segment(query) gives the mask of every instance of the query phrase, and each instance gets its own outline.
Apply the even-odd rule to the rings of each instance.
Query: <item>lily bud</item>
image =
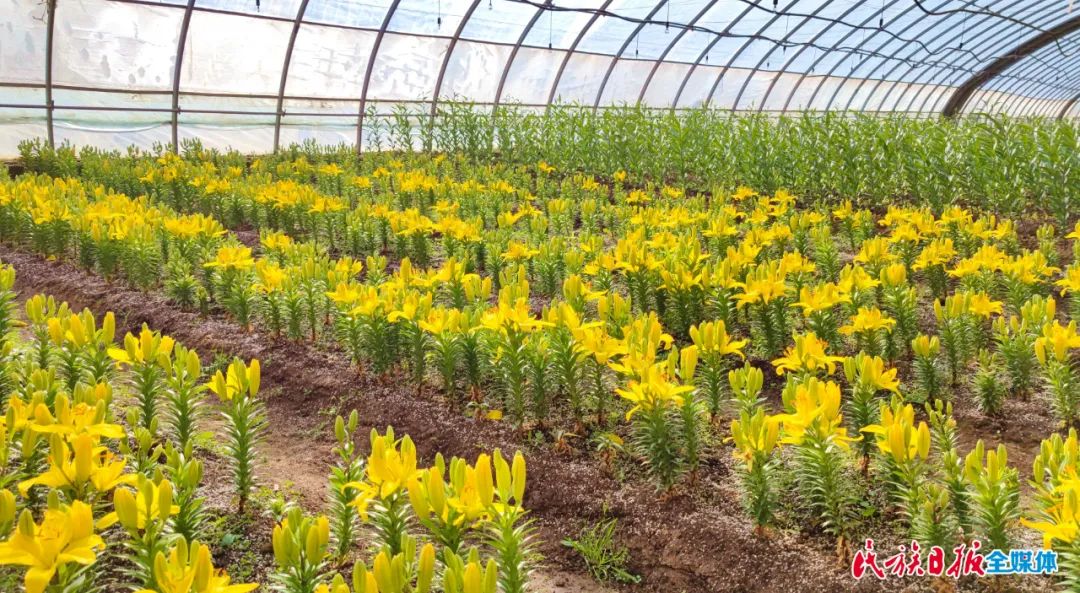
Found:
[[[463,593],[483,593],[483,576],[479,563],[471,562],[465,568],[462,580],[463,582]]]
[[[352,574],[353,593],[378,593],[377,586],[373,574],[368,571],[363,561],[357,560],[354,564]]]
[[[378,591],[397,591],[394,588],[394,580],[390,561],[385,551],[381,551],[376,557],[373,566],[374,577],[378,587]]]
[[[172,510],[174,494],[172,483],[167,480],[161,480],[158,486],[158,498],[157,502],[158,506],[158,516],[162,521],[166,521],[171,514]]]
[[[207,586],[214,571],[211,555],[208,546],[196,543],[194,544],[195,566],[195,575],[193,581],[193,590],[198,591],[203,591],[207,590]]]
[[[306,532],[305,549],[305,555],[310,562],[317,563],[321,557],[321,551],[319,533],[318,529],[313,526]]]
[[[77,437],[72,444],[74,452],[75,470],[74,481],[79,484],[84,483],[90,479],[93,468],[93,449],[94,447],[93,438],[86,434]]]
[[[431,509],[423,486],[420,480],[411,480],[407,486],[410,503],[417,517],[421,519],[426,519],[430,514]]]
[[[427,486],[426,499],[429,504],[431,509],[437,516],[442,516],[445,506],[445,485],[443,480],[442,471],[437,466],[430,469],[427,473]]]
[[[99,337],[101,343],[108,344],[113,344],[115,337],[115,317],[112,311],[106,313],[103,319]]]
[[[501,450],[497,448],[493,453],[493,458],[497,489],[500,501],[507,502],[511,495],[511,475],[509,466],[502,454]]]
[[[524,456],[518,450],[513,458],[512,469],[513,494],[515,502],[519,505],[523,504],[524,493],[526,482],[526,464]]]
[[[186,371],[190,378],[196,378],[202,374],[202,369],[201,362],[197,353],[193,350],[189,350],[185,360]]]
[[[16,504],[15,495],[10,490],[0,490],[0,526],[3,526],[3,530],[0,533],[6,533],[6,528],[10,526],[15,519]]]
[[[928,458],[931,441],[930,432],[928,426],[925,422],[921,422],[918,428],[917,454],[920,458],[924,459]]]
[[[118,488],[113,492],[114,508],[118,519],[122,526],[129,531],[135,531],[138,527],[138,523],[137,506],[134,494],[128,488]]]
[[[247,375],[248,375],[249,394],[253,397],[257,395],[259,391],[261,379],[261,367],[258,359],[252,359],[248,367]]]
[[[417,572],[417,581],[415,593],[428,593],[431,589],[431,585],[434,577],[435,561],[435,550],[432,544],[428,542],[421,550],[418,563]]]
[[[484,589],[484,593],[496,593],[498,584],[497,575],[497,566],[494,559],[489,559],[486,566],[484,576],[484,581],[483,585]]]
[[[340,442],[344,442],[346,438],[346,433],[345,422],[343,418],[339,414],[335,420],[334,431],[336,439]]]
[[[494,491],[493,493],[492,474],[490,458],[487,454],[481,454],[477,460],[474,469],[474,476],[479,498],[484,507],[490,507],[493,501]]]
[[[52,342],[56,345],[59,346],[63,344],[64,331],[61,322],[58,318],[53,317],[48,319],[47,324],[48,333]]]

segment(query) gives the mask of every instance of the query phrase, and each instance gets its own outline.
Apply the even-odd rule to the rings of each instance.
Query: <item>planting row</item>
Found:
[[[824,197],[872,200],[876,204],[907,198],[940,212],[957,202],[1014,214],[1034,210],[1051,212],[1063,225],[1077,205],[1073,189],[1080,184],[1080,136],[1075,122],[1064,120],[1021,119],[980,115],[957,119],[827,113],[793,116],[741,115],[704,109],[670,113],[630,107],[599,110],[558,105],[542,112],[502,105],[493,116],[476,111],[472,105],[440,103],[441,116],[434,118],[403,105],[385,128],[376,127],[369,139],[374,149],[363,162],[380,161],[382,148],[410,154],[418,137],[424,149],[464,155],[482,162],[532,165],[542,160],[564,171],[578,171],[611,179],[620,170],[634,181],[675,181],[700,189],[730,189],[743,184],[769,193],[785,188],[809,199]],[[56,153],[40,142],[24,142],[20,147],[25,163],[61,176],[74,174],[78,166],[73,150],[62,146]],[[329,161],[345,167],[357,161],[353,146],[328,148],[307,144],[283,150],[282,157],[293,160],[302,155],[313,161]],[[188,153],[204,152],[196,140],[183,146]],[[84,162],[95,151],[86,148],[80,156]]]
[[[147,327],[114,344],[114,315],[77,312],[45,295],[26,299],[25,322],[17,320],[13,269],[0,267],[0,375],[5,413],[0,423],[0,578],[13,588],[17,576],[28,593],[132,589],[165,593],[241,593],[258,588],[259,583],[235,584],[215,564],[209,526],[214,514],[206,505],[206,490],[226,485],[204,483],[204,451],[197,446],[198,435],[209,427],[208,413],[222,415],[224,449],[238,512],[249,513],[259,446],[267,427],[260,394],[261,364],[237,359],[215,370],[205,368],[197,353]],[[479,456],[474,463],[437,456],[431,466],[420,466],[410,437],[371,431],[369,456],[363,456],[355,442],[360,421],[355,412],[347,419],[336,418],[337,459],[328,479],[329,507],[314,515],[290,504],[273,512],[272,559],[267,585],[288,593],[379,593],[524,591],[535,559],[528,516],[522,506],[526,476],[524,457],[517,453],[510,462],[499,451]],[[344,577],[337,570],[353,562]]]

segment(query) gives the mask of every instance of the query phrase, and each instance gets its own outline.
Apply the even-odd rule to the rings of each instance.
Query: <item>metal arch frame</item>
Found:
[[[825,105],[825,110],[829,109],[834,101],[837,94],[852,77],[850,72],[846,77],[835,73],[847,58],[841,57],[821,75],[821,79],[809,97],[807,105],[813,104],[817,97],[821,93],[826,81],[836,78],[841,80]],[[889,20],[889,26],[911,13],[912,9],[910,8],[897,14]],[[921,20],[913,19],[896,33],[902,35],[916,25]],[[810,69],[816,68],[831,52],[824,52],[815,60]],[[844,38],[834,45],[834,49],[855,34],[856,29],[852,29]],[[854,51],[862,48],[873,36],[865,38],[853,47]],[[935,11],[947,5],[951,0],[940,0],[942,1],[930,10]],[[887,41],[883,41],[876,47],[880,49]],[[865,56],[860,64],[864,63],[871,56]],[[856,94],[861,85],[855,89]],[[937,25],[931,25],[928,29]]]
[[[996,59],[959,86],[942,110],[942,114],[948,117],[954,116],[961,108],[974,91],[987,81],[1000,74],[1009,67],[1028,55],[1074,31],[1080,30],[1080,14],[1059,23],[1053,27],[1044,31],[1020,44],[1007,54]]]
[[[186,50],[186,44],[191,20],[197,0],[188,0],[182,21],[177,44],[177,50],[174,62],[174,74],[172,84],[172,93],[171,134],[172,149],[174,153],[179,153],[179,142],[178,133],[180,106],[179,107],[180,85],[184,54]]]
[[[823,27],[807,42],[794,51],[781,66],[781,71],[785,70],[819,39],[859,7],[860,3],[854,3],[834,21]],[[781,107],[781,112],[786,112],[790,102],[795,93],[809,73],[810,69],[800,74]],[[900,0],[890,0],[889,5],[884,5],[861,22],[858,26],[860,28],[871,22],[875,15],[879,15],[883,18],[885,9],[896,4]],[[763,111],[763,107],[769,99],[780,77],[778,77],[771,82],[763,95],[759,112]],[[841,43],[857,30],[857,28],[852,28],[840,41]]]
[[[56,16],[57,0],[47,0],[46,56],[45,65],[45,89],[47,136],[49,147],[55,146],[54,118],[53,79],[52,71],[54,35]]]
[[[1027,114],[1031,116],[1057,109],[1053,104],[1068,97],[1077,90],[1076,82],[1080,77],[1080,73],[1076,72],[1063,71],[1063,67],[1076,57],[1077,53],[1054,55],[1044,55],[1038,59],[1033,58],[1041,52],[1035,52],[1000,74],[999,78],[1010,77],[994,90],[988,90],[985,83],[976,89],[968,99],[961,111],[966,111],[976,95],[982,92],[1000,92],[1007,95],[998,106],[1004,113]]]
[[[722,67],[711,87],[707,97],[707,102],[710,103],[724,77],[731,68],[734,63],[751,44],[754,40],[753,36],[748,36]],[[758,29],[758,33],[767,29],[780,18],[785,11],[794,7],[801,0],[792,0],[786,6],[776,11],[772,18]],[[753,69],[747,76],[744,86],[749,82],[749,80],[758,69]],[[737,106],[733,103],[732,110]]]
[[[783,110],[787,112],[791,102],[802,86],[803,82],[833,50],[822,52],[820,56],[816,56],[810,67],[794,85],[783,105]],[[828,80],[834,78],[833,73],[845,58],[841,58],[826,73],[818,75],[820,79],[810,96],[806,106],[809,107],[817,97],[823,86]],[[839,47],[860,29],[852,28],[845,35],[834,44],[834,48]],[[901,0],[892,0],[874,15],[884,15],[884,11],[896,5]],[[886,26],[891,25],[904,15],[908,14],[908,11],[903,11],[890,18]],[[917,21],[913,21],[903,28],[897,35],[901,35],[909,29]],[[872,15],[862,22],[859,27],[864,26],[874,17]],[[942,0],[942,3],[932,10],[945,6],[949,0]]]
[[[1040,82],[1036,79],[1025,79],[1015,74],[1007,74],[1004,70],[1001,74],[1017,81],[1013,88],[1027,87],[1029,82]],[[1041,73],[1051,68],[1056,68],[1061,61],[1056,60],[1052,63],[1044,62],[1040,62],[1038,71]],[[958,79],[951,77],[943,78],[941,84],[954,87]],[[996,52],[1005,44],[1001,42],[995,44],[991,44],[990,49],[991,52]],[[965,68],[972,63],[971,59],[964,61],[962,64]],[[924,99],[923,104],[924,106],[927,99]],[[933,80],[938,80],[936,76]],[[1039,22],[1045,22],[1045,19]]]
[[[955,87],[957,81],[961,79],[964,73],[970,73],[969,65],[973,63],[969,58],[962,63],[963,69],[948,72],[940,71],[936,73],[926,82],[916,95],[908,100],[908,107],[914,105],[916,99],[929,89],[936,86]],[[922,98],[922,102],[919,107],[920,110],[924,108],[930,98],[931,94],[927,92],[927,96]],[[998,43],[990,46],[990,53],[996,52],[1002,44]],[[942,96],[935,100],[934,105],[942,103]],[[947,95],[943,100],[948,100]]]
[[[309,0],[301,0],[289,39],[281,72],[278,97],[275,112],[275,119],[273,143],[273,154],[279,152],[281,124],[284,113],[284,99],[287,80],[296,39],[298,35]]]
[[[694,62],[681,83],[673,99],[671,111],[674,111],[677,107],[683,93],[690,79],[705,57],[709,55],[713,47],[731,31],[731,29],[757,6],[753,4],[748,4],[746,8],[735,18],[731,20],[719,34],[715,35],[714,39],[709,42]],[[711,95],[707,95],[703,104],[708,105],[711,99]]]
[[[1078,88],[1074,85],[1080,78],[1080,73],[1074,73],[1059,84],[1055,84],[1048,89],[1046,96],[1041,97],[1026,93],[1032,90],[1035,84],[1025,85],[1022,97],[1012,104],[1018,112],[1026,112],[1032,115],[1038,115],[1053,110],[1055,102],[1067,100]]]
[[[434,126],[441,89],[444,80],[444,76],[459,39],[465,28],[468,22],[479,5],[482,0],[474,0],[462,18],[449,44],[434,87],[430,110],[430,125]]]
[[[363,130],[366,114],[366,109],[369,86],[375,63],[378,57],[384,36],[401,0],[394,0],[388,8],[379,30],[376,35],[368,61],[364,78],[362,83],[360,100],[357,119],[356,150],[358,155],[363,153]]]
[[[1055,91],[1053,96],[1034,102],[1033,107],[1037,107],[1039,115],[1049,117],[1051,113],[1056,113],[1058,110],[1053,106],[1057,102],[1061,102],[1067,104],[1076,91],[1080,90],[1078,86],[1078,81],[1080,81],[1080,73],[1065,79],[1064,83],[1069,85],[1073,88],[1063,87]]]
[[[631,43],[662,7],[672,0],[659,0],[654,8],[642,19],[628,36],[611,61],[602,79],[597,91],[593,106],[594,113],[598,110],[600,102],[603,98],[604,91],[612,73],[625,51]]]
[[[852,109],[859,93],[869,82],[873,83],[863,97],[859,107],[854,109],[865,109],[868,104],[877,94],[878,90],[885,86],[883,96],[888,97],[890,90],[903,81],[898,77],[891,80],[891,74],[907,65],[910,71],[914,66],[908,62],[921,49],[910,43],[904,43],[892,53],[896,63],[889,64],[889,60],[884,60],[875,66],[860,80],[853,93],[844,105],[844,109]],[[959,13],[951,13],[942,20],[935,22],[923,30],[921,36],[943,27],[942,36],[952,30],[953,34],[944,40],[941,47],[948,48],[956,40],[968,34],[970,29],[961,21],[955,22],[955,18],[963,19],[970,17],[962,16],[956,17]],[[1007,26],[1009,22],[1005,21],[995,22],[989,15],[982,15],[977,22],[981,25],[976,34],[980,37],[991,33],[999,27]],[[962,68],[949,64],[942,67],[954,72]],[[882,40],[873,51],[880,50],[887,42]],[[835,93],[827,104],[831,107],[836,98]],[[851,80],[855,70],[843,80]],[[883,97],[878,109],[882,109],[885,101]],[[912,22],[909,28],[920,21],[916,20]],[[894,110],[899,98],[893,104]],[[997,0],[995,5],[1003,1]],[[970,45],[971,41],[964,41]]]
[[[912,64],[913,56],[921,49],[910,43],[904,43],[893,54],[895,64],[886,59],[873,67],[867,76],[860,80],[853,94],[845,104],[845,109],[854,109],[865,108],[885,84],[879,109],[883,109],[885,100],[891,90],[901,83],[909,84],[898,77],[890,78],[892,74],[906,65],[910,70],[920,66],[927,67],[931,65],[950,72],[959,72],[962,68],[954,64]],[[942,49],[952,47],[952,42],[965,36],[970,29],[964,22],[954,22],[954,16],[960,13],[951,13],[943,20],[935,22],[923,30],[923,34],[945,27],[941,35],[954,31],[941,45]],[[1000,27],[1008,26],[1011,21],[994,22],[988,15],[980,15],[978,23],[985,25],[977,29],[977,36],[989,35]],[[860,92],[869,82],[873,83],[863,97],[859,107],[853,107]],[[897,97],[892,106],[894,111],[901,97]],[[885,41],[876,46],[878,50],[884,46]],[[973,51],[969,49],[967,54],[971,55]],[[850,80],[853,76],[848,76],[845,80]],[[907,50],[901,57],[900,52]],[[835,102],[835,96],[829,100]],[[964,41],[970,45],[972,41]]]
[[[1034,110],[1037,106],[1041,107],[1044,102],[1056,100],[1057,98],[1069,95],[1076,90],[1056,84],[1049,84],[1039,78],[1051,68],[1056,69],[1059,65],[1068,61],[1071,56],[1055,56],[1052,64],[1020,65],[1019,71],[1025,75],[1018,84],[997,89],[1010,95],[1002,105],[1008,105],[1010,110],[1018,114],[1030,109]],[[1039,97],[1029,93],[1039,85],[1047,86],[1047,97]],[[1080,73],[1075,73],[1066,77],[1065,83],[1067,84],[1080,78]],[[984,87],[980,86],[975,92],[983,91]]]
[[[1049,116],[1051,112],[1058,112],[1053,103],[1060,101],[1067,103],[1074,93],[1080,90],[1080,70],[1073,74],[1065,76],[1063,80],[1059,81],[1055,80],[1054,89],[1050,95],[1041,99],[1032,101],[1032,108],[1039,110],[1036,112],[1040,115]],[[1056,56],[1056,64],[1065,63],[1069,58],[1076,59],[1077,53],[1067,56]],[[1030,66],[1027,71],[1032,71]]]
[[[578,46],[601,15],[614,0],[604,0],[604,2],[598,10],[594,12],[588,21],[581,29],[568,49],[559,67],[553,80],[551,88],[549,92],[545,114],[549,111],[555,97],[561,78],[570,59],[575,53]]]
[[[956,80],[951,77],[943,78],[939,84],[946,86],[954,86],[956,81]],[[1002,42],[992,46],[992,51],[997,51],[1000,46],[1001,48]],[[970,58],[961,64],[966,68],[971,62]],[[920,110],[924,108],[929,97],[927,97],[920,106]],[[939,98],[935,105],[942,100]],[[939,79],[935,77],[933,80],[937,81]]]
[[[876,81],[864,98],[860,107],[864,108],[885,83],[884,95],[888,96],[889,92],[898,84],[902,82],[901,77],[889,78],[906,63],[909,68],[905,74],[910,72],[919,66],[907,63],[918,50],[909,43],[901,46],[900,50],[911,48],[899,61],[887,69]],[[975,30],[970,39],[964,42],[969,44],[995,34],[1003,27],[1007,27],[1013,22],[1003,20],[989,23]],[[960,61],[956,64],[950,64],[938,67],[953,73],[965,71],[965,67],[957,64],[969,64],[975,53],[972,50],[967,59]],[[948,47],[955,41],[968,34],[972,30],[962,25],[959,30],[945,40],[942,47]],[[885,65],[884,61],[872,70],[871,74],[879,72]],[[855,98],[854,94],[845,106],[850,109]],[[992,17],[984,16],[980,18],[979,23],[985,23]],[[862,81],[858,86],[856,92],[864,86],[867,81]],[[899,101],[899,96],[893,105],[894,109]],[[1040,0],[1044,3],[1050,2],[1055,0]],[[939,26],[935,24],[931,29]],[[997,0],[996,4],[1003,0]]]
[[[916,65],[908,64],[902,75],[886,82],[885,93],[887,97],[898,84],[908,84],[908,89],[902,93],[897,93],[892,105],[892,111],[910,111],[923,93],[927,93],[917,111],[921,113],[923,108],[933,94],[932,90],[940,86],[948,86],[948,81],[956,77],[967,76],[970,71],[967,66],[975,59],[970,53],[967,58],[960,58],[956,64],[942,65],[932,65],[928,64]],[[995,34],[1000,27],[1007,27],[1009,23],[999,22],[982,29],[966,43],[972,44],[981,43],[984,37],[989,38]],[[911,82],[902,80],[910,73],[920,69],[929,73],[929,79],[919,82]],[[865,106],[881,86],[882,82],[877,82],[863,100],[862,106]],[[892,73],[904,67],[902,63],[893,65],[882,79],[892,76]],[[946,40],[946,45],[963,36],[962,32]],[[901,110],[900,103],[906,98],[908,103]],[[919,88],[914,90],[909,88],[916,83]],[[941,102],[940,96],[936,103]]]
[[[1049,110],[1049,106],[1043,104],[1050,104],[1054,101],[1063,100],[1077,90],[1068,86],[1080,79],[1080,72],[1065,75],[1064,81],[1056,80],[1051,85],[1039,78],[1050,69],[1058,70],[1061,66],[1076,58],[1077,54],[1069,55],[1060,55],[1052,56],[1052,60],[1045,63],[1029,63],[1021,62],[1017,64],[1015,70],[1024,74],[1027,79],[1024,84],[1019,85],[1009,90],[1025,96],[1026,100],[1018,100],[1016,106],[1020,109],[1032,109],[1032,112]],[[1041,97],[1026,94],[1040,83],[1048,87],[1047,96]]]
[[[993,32],[1001,28],[1006,23],[1002,22],[984,29],[977,35],[973,37],[971,41],[980,43],[979,49],[992,56],[1001,50],[1009,42],[1005,39],[994,41],[982,42],[983,39],[991,36]],[[957,72],[955,71],[946,76],[936,75],[930,77],[929,84],[943,84],[947,81],[948,86],[955,86],[954,77]],[[980,61],[976,55],[970,53],[967,57],[958,61],[961,71],[971,72],[971,65]],[[1035,25],[1040,27],[1054,17],[1049,14],[1044,18],[1038,18]],[[910,68],[900,76],[905,76],[915,70],[915,66]],[[915,96],[909,102],[909,106],[914,102]],[[947,99],[946,108],[948,103]]]
[[[809,22],[813,21],[818,14],[828,6],[829,2],[820,2],[811,14],[803,16],[796,26],[785,33],[781,40],[786,43],[792,34],[798,31]],[[747,76],[735,97],[731,109],[737,111],[741,100],[751,80],[752,76]],[[761,65],[770,61],[773,53],[776,49],[776,44],[762,56],[754,67],[752,71],[757,72],[761,71]],[[769,85],[770,90],[785,72],[784,66],[780,66]],[[758,113],[763,111],[766,95],[763,95],[757,109]],[[844,14],[850,13],[859,4],[854,2]],[[762,30],[770,26],[775,21],[770,21]]]
[[[685,27],[680,30],[655,61],[643,85],[638,97],[637,104],[642,104],[653,79],[660,66],[664,61],[668,55],[674,48],[697,23],[708,13],[709,13],[719,0],[710,0],[701,11],[692,18]],[[674,108],[676,104],[673,100],[672,107]]]
[[[1058,115],[1056,119],[1064,119],[1069,112],[1080,100],[1080,92],[1078,92],[1072,99],[1068,101]]]
[[[492,116],[496,114],[500,105],[503,92],[510,71],[519,51],[529,34],[544,12],[546,12],[544,7],[551,6],[554,0],[545,0],[544,5],[538,8],[533,16],[524,28],[513,47],[501,74],[497,88],[492,109]]]

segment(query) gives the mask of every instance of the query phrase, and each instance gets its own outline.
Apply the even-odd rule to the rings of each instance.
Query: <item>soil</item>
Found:
[[[262,480],[266,486],[294,493],[309,510],[323,504],[334,442],[331,428],[334,415],[360,411],[361,432],[393,425],[397,434],[410,434],[423,461],[430,461],[436,452],[470,458],[499,446],[506,452],[522,449],[528,458],[530,478],[525,504],[531,511],[545,560],[537,591],[605,591],[586,576],[580,557],[559,543],[605,516],[619,518],[620,540],[631,550],[630,570],[643,578],[639,585],[623,586],[625,590],[659,592],[840,591],[877,589],[876,583],[853,581],[827,544],[785,532],[757,538],[742,511],[737,492],[727,475],[726,459],[710,461],[699,479],[699,488],[662,497],[643,479],[618,480],[607,474],[594,459],[579,453],[559,453],[549,448],[529,447],[512,429],[500,423],[473,419],[456,411],[433,390],[406,384],[403,376],[375,377],[360,372],[343,354],[243,329],[229,320],[180,310],[158,293],[143,293],[60,261],[52,261],[6,246],[0,246],[0,259],[17,269],[16,290],[25,295],[43,292],[67,301],[73,308],[115,312],[118,336],[147,324],[196,349],[206,364],[219,355],[261,359],[269,423]],[[223,476],[223,467],[207,470],[208,480]]]

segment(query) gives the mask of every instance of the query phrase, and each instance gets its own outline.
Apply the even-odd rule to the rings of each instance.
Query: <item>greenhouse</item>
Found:
[[[0,23],[7,39],[0,47],[0,153],[12,154],[19,139],[36,137],[113,148],[198,138],[208,145],[260,153],[310,139],[322,144],[363,144],[367,116],[384,117],[403,104],[418,114],[438,114],[440,102],[469,102],[486,113],[508,104],[538,110],[559,102],[596,108],[624,104],[680,110],[698,107],[755,112],[848,111],[926,115],[983,112],[1075,118],[1080,111],[1080,79],[1075,64],[1080,25],[1067,0],[1019,2],[915,1],[698,1],[385,0],[378,2],[342,0],[63,0],[6,0]]]
[[[503,593],[1080,592],[1080,8],[1066,0],[0,0],[0,591],[33,593]]]

